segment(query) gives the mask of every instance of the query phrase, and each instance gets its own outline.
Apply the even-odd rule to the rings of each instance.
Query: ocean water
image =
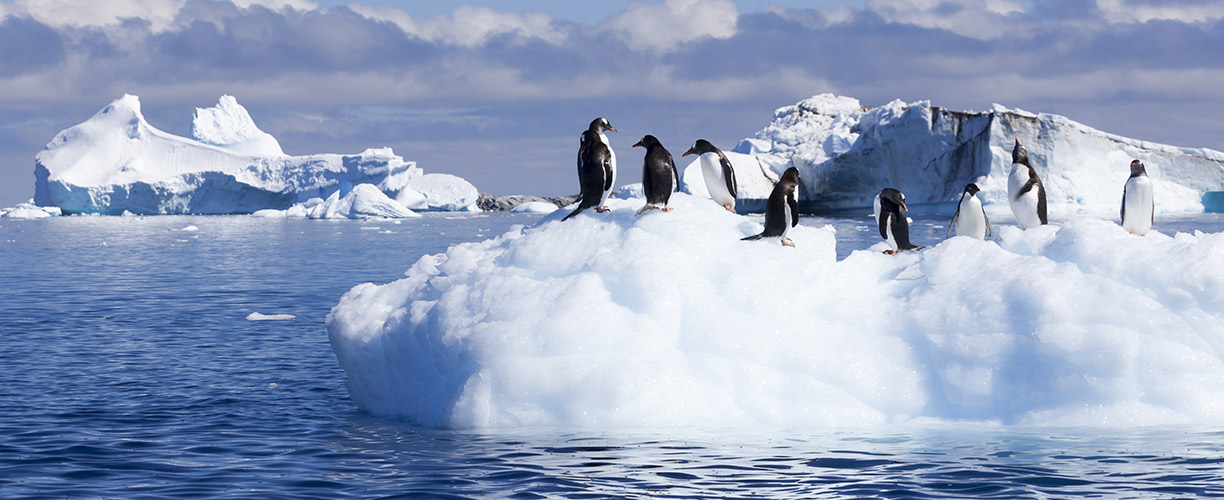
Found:
[[[0,498],[1169,498],[1224,497],[1224,429],[1191,427],[1126,429],[1024,427],[922,422],[879,429],[655,429],[600,431],[565,429],[452,430],[421,428],[401,420],[365,415],[349,399],[323,324],[330,307],[354,284],[396,280],[421,254],[441,252],[451,244],[494,236],[517,224],[530,224],[539,216],[500,214],[432,215],[407,221],[322,221],[226,217],[64,218],[30,221],[0,221],[0,341]],[[869,216],[803,219],[804,224],[837,226],[840,257],[879,241]],[[1224,216],[1208,214],[1157,219],[1161,231],[1224,231]],[[943,238],[947,216],[915,216],[914,241],[931,246]],[[253,312],[296,316],[290,321],[248,321]]]

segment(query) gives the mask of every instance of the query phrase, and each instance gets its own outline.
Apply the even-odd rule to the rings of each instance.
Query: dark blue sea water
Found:
[[[917,424],[874,431],[827,429],[659,429],[597,432],[567,429],[439,430],[362,414],[347,397],[343,374],[328,343],[323,319],[342,294],[357,283],[396,280],[421,254],[441,252],[452,243],[483,239],[537,219],[528,215],[485,214],[461,216],[434,215],[401,223],[224,217],[70,218],[30,221],[0,221],[0,317],[0,498],[1082,498],[1183,498],[1224,496],[1224,428],[1034,428],[943,423]],[[874,243],[868,218],[838,220],[839,255]],[[915,241],[934,243],[943,236],[943,217],[916,218]],[[1162,228],[1221,230],[1224,219],[1208,216],[1170,220]],[[295,315],[292,321],[247,321],[251,312]]]

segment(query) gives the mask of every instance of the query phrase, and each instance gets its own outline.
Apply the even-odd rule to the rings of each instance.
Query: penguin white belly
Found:
[[[886,227],[886,241],[892,251],[898,251],[898,245],[893,233],[891,219],[893,215],[888,215],[885,221]]]
[[[700,156],[700,161],[704,180],[708,191],[712,199],[720,205],[734,204],[735,199],[730,193],[727,188],[720,160],[716,153],[705,153]]]
[[[1154,197],[1152,184],[1150,178],[1146,176],[1137,176],[1129,179],[1125,185],[1124,200],[1125,217],[1122,221],[1122,225],[1128,232],[1139,235],[1143,235],[1151,229]]]
[[[791,229],[791,223],[793,215],[792,216],[791,208],[789,203],[784,203],[784,209],[783,216],[784,228],[781,237],[782,239],[786,239],[790,229]]]
[[[616,170],[616,161],[615,154],[606,135],[602,133],[599,136],[601,141],[608,147],[611,170],[611,180],[606,184],[610,187],[603,191],[600,202],[600,206],[607,206],[607,200],[615,187]]]
[[[1027,229],[1040,226],[1041,222],[1037,212],[1038,204],[1038,192],[1035,187],[1017,198],[1016,194],[1029,182],[1028,167],[1020,164],[1013,164],[1012,171],[1008,181],[1009,204],[1019,226],[1023,229]]]
[[[980,200],[975,196],[966,196],[959,206],[959,214],[957,218],[956,231],[957,235],[969,236],[980,240],[984,240],[986,235],[986,221]]]

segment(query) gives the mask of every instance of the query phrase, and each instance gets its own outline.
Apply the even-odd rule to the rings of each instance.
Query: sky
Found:
[[[992,104],[1062,115],[1107,132],[1167,144],[1224,151],[1224,3],[1213,0],[945,0],[775,1],[687,0],[575,2],[551,1],[454,2],[365,0],[0,0],[0,207],[16,205],[34,196],[34,156],[61,130],[82,122],[123,94],[139,95],[144,115],[155,128],[186,137],[196,108],[214,106],[221,95],[232,95],[247,108],[258,126],[278,139],[287,154],[358,153],[370,147],[388,147],[428,172],[456,174],[492,194],[566,195],[578,193],[575,159],[579,134],[594,117],[605,116],[619,132],[610,136],[620,167],[619,184],[640,181],[642,150],[629,147],[645,134],[656,135],[677,159],[699,137],[727,150],[769,124],[774,110],[826,91],[852,97],[871,107],[898,99],[960,110],[989,110]]]

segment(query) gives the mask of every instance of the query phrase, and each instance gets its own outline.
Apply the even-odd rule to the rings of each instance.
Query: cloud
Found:
[[[661,3],[631,2],[624,12],[602,23],[601,28],[619,35],[630,49],[638,51],[650,50],[664,52],[675,50],[678,45],[707,38],[722,39],[730,38],[736,34],[736,25],[739,14],[735,4],[729,0],[665,0]]]
[[[406,33],[426,41],[465,47],[476,47],[484,44],[494,37],[506,35],[527,39],[539,39],[551,44],[559,44],[565,41],[566,33],[555,25],[552,17],[545,12],[507,13],[498,12],[488,7],[475,7],[464,5],[458,6],[451,16],[437,16],[427,19],[419,19],[398,8],[387,6],[375,6],[351,5],[351,9],[370,19],[388,21],[398,26]]]
[[[1216,0],[1167,1],[1121,0],[1097,0],[1097,6],[1103,18],[1110,23],[1142,23],[1154,20],[1166,20],[1186,23],[1211,22],[1224,18],[1224,4]]]

